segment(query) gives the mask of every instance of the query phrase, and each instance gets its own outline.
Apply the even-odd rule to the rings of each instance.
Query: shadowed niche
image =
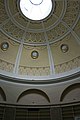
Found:
[[[80,83],[75,83],[77,84],[73,84],[67,87],[62,93],[60,99],[60,101],[64,101],[63,100],[68,93],[75,89],[80,88]]]
[[[5,100],[6,102],[6,97],[5,93],[1,87],[0,88],[0,95],[4,102]]]
[[[49,103],[50,101],[50,100],[47,94],[41,90],[35,89],[31,89],[27,90],[21,93],[18,98],[17,101],[18,103],[20,99],[26,95],[33,94],[35,94],[33,93],[43,96]]]

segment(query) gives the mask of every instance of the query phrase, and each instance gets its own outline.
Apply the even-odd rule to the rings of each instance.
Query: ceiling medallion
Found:
[[[61,46],[61,50],[64,54],[65,53],[69,50],[69,48],[67,44],[62,44]]]
[[[41,20],[45,18],[50,14],[52,10],[52,5],[53,7],[52,2],[52,0],[20,0],[20,9],[23,15],[27,18],[31,20]]]
[[[39,53],[35,50],[31,52],[31,56],[33,59],[37,59],[39,55]]]
[[[9,48],[9,43],[7,42],[2,42],[1,44],[1,48],[4,52],[5,51]]]

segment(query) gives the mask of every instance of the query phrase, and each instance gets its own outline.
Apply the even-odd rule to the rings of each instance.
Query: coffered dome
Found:
[[[26,82],[29,80],[40,81],[45,80],[43,81],[50,80],[57,81],[57,79],[78,73],[80,70],[80,1],[78,0],[47,0],[38,0],[40,1],[34,0],[30,0],[26,1],[20,0],[0,0],[0,74],[3,75],[10,77],[17,78],[16,80],[21,79],[23,82],[23,78]]]

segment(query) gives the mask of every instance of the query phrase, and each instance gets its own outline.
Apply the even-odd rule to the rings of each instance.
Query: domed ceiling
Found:
[[[25,0],[23,3],[23,0],[0,0],[0,74],[10,76],[17,78],[28,80],[40,80],[55,79],[56,77],[60,77],[68,75],[79,72],[80,70],[80,0],[46,0],[42,0],[36,1],[38,0]]]

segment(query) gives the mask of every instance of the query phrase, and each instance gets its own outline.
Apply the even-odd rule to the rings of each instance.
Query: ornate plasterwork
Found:
[[[46,76],[50,75],[50,67],[49,66],[47,67],[48,66],[44,67],[31,67],[23,66],[19,66],[19,74],[22,75],[35,76]]]
[[[80,67],[80,56],[79,56],[75,58],[70,61],[66,62],[62,64],[56,65],[55,68],[56,73],[61,73],[72,70],[76,68]]]
[[[7,72],[11,72],[12,73],[13,72],[14,64],[10,63],[0,59],[0,69]]]
[[[50,44],[60,40],[61,39],[70,32],[72,31],[70,30],[74,28],[73,27],[76,21],[79,14],[79,0],[75,1],[68,0],[55,1],[55,7],[54,11],[52,11],[50,16],[42,21],[32,21],[23,16],[18,5],[19,5],[19,0],[18,2],[13,0],[9,0],[5,1],[1,1],[0,3],[1,5],[0,10],[1,8],[1,14],[0,12],[1,18],[1,31],[2,31],[7,34],[6,35],[11,37],[14,40],[20,42],[23,37],[24,36],[24,44],[34,45],[36,42],[36,45],[42,44],[40,45],[45,45],[47,44],[44,35],[45,37],[44,29],[45,27],[45,31],[48,37]],[[37,37],[40,38],[38,41]],[[44,24],[44,28],[43,26],[42,24]],[[68,28],[71,27],[71,29]],[[35,38],[32,37],[35,36]],[[11,6],[13,5],[14,7]],[[25,34],[25,37],[24,35]],[[30,37],[27,37],[28,36]]]
[[[19,66],[19,74],[21,75],[36,76],[46,76],[50,75],[50,67],[49,66],[41,67],[33,67],[23,66]],[[79,56],[75,58],[70,61],[63,63],[64,64],[55,65],[55,69],[56,73],[57,74],[72,70],[76,68],[80,67],[80,56]],[[14,64],[10,63],[0,59],[0,69],[6,71],[7,72],[11,72],[12,73],[14,68]]]

